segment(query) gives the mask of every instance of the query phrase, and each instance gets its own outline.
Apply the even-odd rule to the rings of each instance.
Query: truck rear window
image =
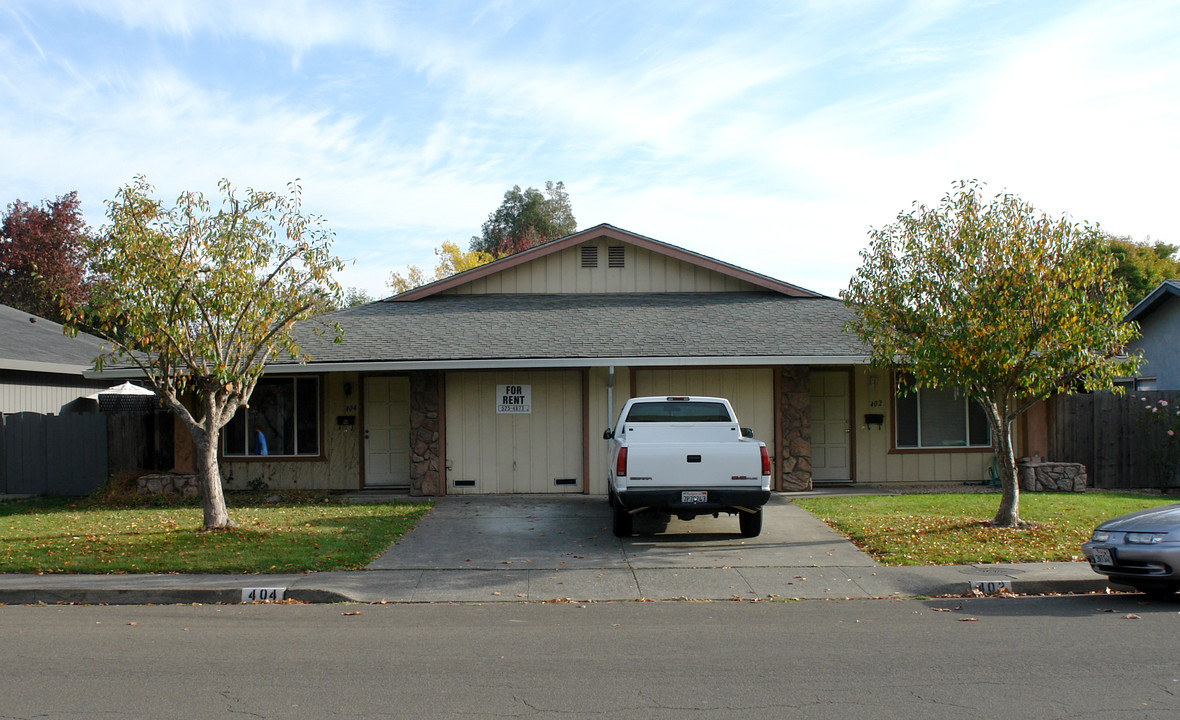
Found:
[[[712,402],[665,402],[640,403],[632,406],[624,422],[630,423],[661,422],[709,422],[728,423],[733,422],[724,404]]]

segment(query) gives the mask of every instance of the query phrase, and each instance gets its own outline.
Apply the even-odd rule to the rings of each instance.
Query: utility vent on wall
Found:
[[[475,480],[461,480],[457,479],[453,481],[454,487],[473,487],[477,484]]]
[[[598,267],[598,259],[597,246],[591,245],[581,246],[581,268],[594,268]]]
[[[610,246],[608,249],[608,268],[623,268],[625,265],[625,250],[624,246]]]
[[[576,478],[555,478],[553,483],[557,486],[572,486],[577,484]]]

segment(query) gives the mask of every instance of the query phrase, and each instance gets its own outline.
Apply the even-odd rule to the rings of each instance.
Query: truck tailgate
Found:
[[[628,458],[628,473],[631,488],[669,486],[695,487],[716,486],[747,486],[760,484],[761,456],[759,443],[752,441],[729,442],[661,443],[646,443],[630,446]]]

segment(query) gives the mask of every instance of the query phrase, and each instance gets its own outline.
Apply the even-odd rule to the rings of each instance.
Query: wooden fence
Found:
[[[107,425],[105,416],[97,413],[81,414],[47,415],[32,413],[0,414],[0,493],[23,494],[85,495],[103,484],[107,478]]]
[[[137,409],[106,412],[101,413],[107,417],[108,459],[108,473],[112,476],[131,474],[147,471],[167,471],[173,468],[173,416],[171,410],[155,409]]]
[[[1180,488],[1180,396],[1180,392],[1128,392],[1122,396],[1108,392],[1059,396],[1049,401],[1049,458],[1055,461],[1083,463],[1087,468],[1090,486],[1108,489]]]

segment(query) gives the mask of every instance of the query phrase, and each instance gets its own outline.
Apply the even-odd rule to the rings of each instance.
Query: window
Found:
[[[266,441],[268,456],[319,456],[320,446],[319,377],[264,378],[259,380],[249,401],[249,407],[240,409],[222,431],[222,455],[228,457],[257,455],[254,433],[261,429]]]
[[[632,405],[625,422],[630,423],[661,422],[708,422],[729,423],[733,422],[724,404],[711,402],[698,402],[675,401],[671,402],[639,403]]]
[[[957,389],[935,389],[921,388],[906,395],[899,394],[895,399],[895,447],[901,449],[940,449],[960,447],[977,448],[991,448],[991,439],[985,413],[978,403],[969,400],[963,392]]]

